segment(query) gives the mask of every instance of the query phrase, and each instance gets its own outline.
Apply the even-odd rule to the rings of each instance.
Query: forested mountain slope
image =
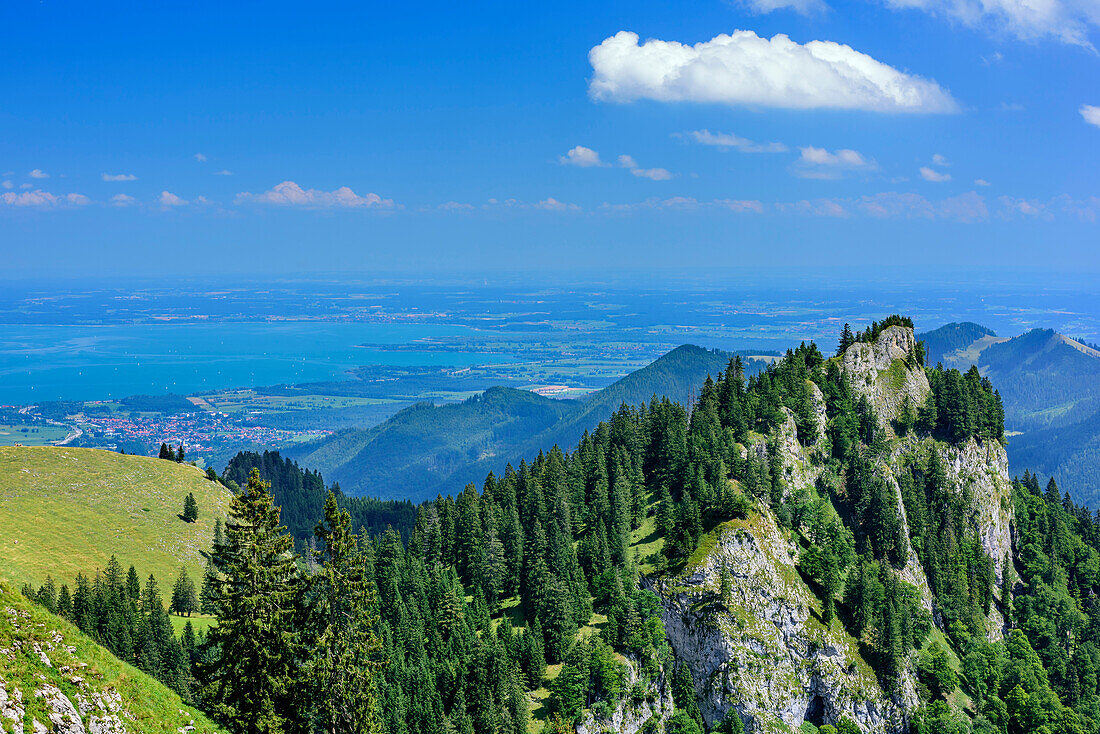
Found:
[[[209,584],[219,623],[193,652],[194,689],[229,731],[249,731],[259,715],[271,730],[367,731],[370,720],[393,734],[524,734],[810,732],[1041,734],[1100,732],[1100,518],[1032,475],[1010,480],[1004,446],[1004,409],[992,383],[977,372],[926,367],[907,318],[891,317],[856,336],[847,332],[835,357],[804,344],[748,380],[735,362],[701,383],[690,411],[666,399],[618,409],[566,453],[554,446],[487,476],[482,484],[421,504],[407,543],[393,529],[376,538],[354,537],[334,495],[328,498],[313,563],[295,563],[268,488],[254,471],[233,501],[225,539],[215,542]],[[337,727],[334,710],[354,714]]]
[[[1100,352],[1083,343],[1050,330],[1034,329],[1012,339],[999,338],[977,323],[949,324],[917,337],[924,341],[930,365],[941,361],[947,366],[965,370],[973,364],[996,385],[1004,401],[1007,426],[1012,433],[1008,445],[1009,459],[1018,472],[1026,469],[1052,475],[1081,502],[1096,504],[1100,495]]]
[[[572,448],[583,434],[623,403],[635,405],[659,395],[685,403],[707,375],[722,371],[732,355],[685,344],[647,366],[580,400],[554,400],[526,391],[502,387],[492,388],[462,403],[440,406],[428,404],[413,406],[371,429],[350,429],[314,443],[286,450],[287,456],[337,482],[348,495],[422,500],[481,479],[492,468],[516,462],[554,444]],[[750,360],[746,368],[750,373],[762,369],[764,361]]]

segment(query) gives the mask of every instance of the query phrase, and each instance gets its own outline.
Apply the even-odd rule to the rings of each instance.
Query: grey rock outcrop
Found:
[[[836,621],[828,630],[820,621],[820,603],[796,571],[797,550],[776,524],[769,510],[764,509],[745,520],[732,520],[720,527],[713,550],[697,565],[675,578],[658,580],[653,586],[664,606],[664,619],[668,638],[679,659],[692,668],[703,717],[711,725],[734,709],[745,723],[752,733],[788,731],[817,716],[828,722],[847,715],[865,732],[902,732],[906,727],[905,709],[916,701],[912,685],[907,681],[897,702],[883,693],[872,670],[860,656],[857,641],[847,635]],[[728,596],[722,599],[722,575],[727,577]]]
[[[875,409],[881,425],[887,430],[891,430],[891,422],[899,416],[904,400],[907,395],[914,410],[922,403],[931,390],[923,369],[909,369],[905,360],[916,347],[915,338],[911,327],[893,326],[883,330],[874,343],[858,342],[848,347],[841,358],[843,371],[847,374],[853,389],[859,394],[867,397]]]
[[[576,728],[577,734],[601,734],[605,732],[614,732],[618,734],[637,734],[649,725],[654,726],[656,731],[663,731],[663,725],[674,714],[674,705],[670,686],[664,671],[645,687],[645,695],[638,701],[629,693],[618,704],[608,717],[596,718],[591,710],[587,710]],[[624,688],[629,691],[633,689],[638,679],[635,663],[627,658],[627,679]]]

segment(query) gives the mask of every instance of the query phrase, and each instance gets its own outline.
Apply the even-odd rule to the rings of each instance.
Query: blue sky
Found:
[[[1100,234],[1100,6],[1099,0],[985,0],[767,0],[680,2],[401,4],[193,3],[170,9],[147,3],[90,4],[11,1],[0,7],[0,269],[6,276],[182,272],[429,271],[558,268],[903,265],[1098,270]]]

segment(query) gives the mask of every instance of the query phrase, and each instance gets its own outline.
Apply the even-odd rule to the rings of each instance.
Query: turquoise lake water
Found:
[[[509,356],[474,353],[411,351],[392,352],[355,346],[362,343],[404,344],[431,337],[460,336],[472,332],[463,326],[304,322],[213,323],[88,326],[48,325],[0,325],[0,404],[24,405],[47,400],[98,400],[140,394],[189,393],[218,389],[342,379],[347,369],[368,364],[401,365],[466,365],[508,362]]]

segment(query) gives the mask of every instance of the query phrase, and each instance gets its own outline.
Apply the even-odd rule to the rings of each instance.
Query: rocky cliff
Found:
[[[834,723],[846,715],[864,732],[906,732],[909,713],[917,703],[913,660],[896,689],[887,695],[861,653],[859,642],[848,635],[838,621],[827,628],[821,622],[821,601],[797,570],[800,547],[791,533],[778,526],[770,509],[757,504],[746,519],[728,521],[707,535],[682,572],[646,580],[662,600],[668,637],[678,658],[691,666],[703,717],[710,725],[736,710],[751,733],[796,731],[803,723]],[[839,359],[855,391],[869,398],[890,438],[891,449],[876,460],[876,470],[893,490],[904,531],[903,563],[897,574],[917,589],[924,606],[940,622],[922,565],[911,543],[898,477],[909,462],[924,460],[930,450],[939,451],[955,491],[970,493],[973,522],[1000,578],[1002,560],[1011,554],[1012,507],[1007,462],[1001,443],[973,441],[957,447],[913,436],[898,438],[891,427],[907,396],[914,410],[930,393],[928,379],[910,354],[916,345],[910,328],[890,327],[873,344],[855,343]],[[799,443],[793,414],[771,436],[751,438],[745,452],[766,457],[769,443],[780,452],[784,496],[826,481],[822,440],[807,448]],[[989,620],[990,638],[1000,637],[1001,620],[994,607]],[[815,387],[815,408],[822,430],[825,422],[824,402]]]
[[[597,716],[590,710],[586,710],[576,729],[577,734],[603,734],[610,731],[619,734],[636,734],[640,732],[661,731],[665,722],[674,714],[674,704],[668,677],[663,669],[654,680],[643,683],[640,697],[637,684],[640,680],[635,662],[626,657],[627,677],[623,688],[632,692],[618,703],[608,716]]]
[[[907,681],[897,702],[880,689],[873,671],[860,654],[858,641],[847,635],[837,621],[827,628],[821,622],[821,602],[799,576],[797,547],[777,525],[770,511],[762,507],[744,520],[732,520],[715,529],[681,574],[654,581],[653,587],[663,601],[666,633],[679,659],[692,667],[702,712],[708,724],[722,720],[732,708],[741,716],[749,732],[783,732],[798,728],[803,722],[828,723],[847,715],[867,732],[900,732],[906,728],[905,707],[916,700],[911,684]]]

